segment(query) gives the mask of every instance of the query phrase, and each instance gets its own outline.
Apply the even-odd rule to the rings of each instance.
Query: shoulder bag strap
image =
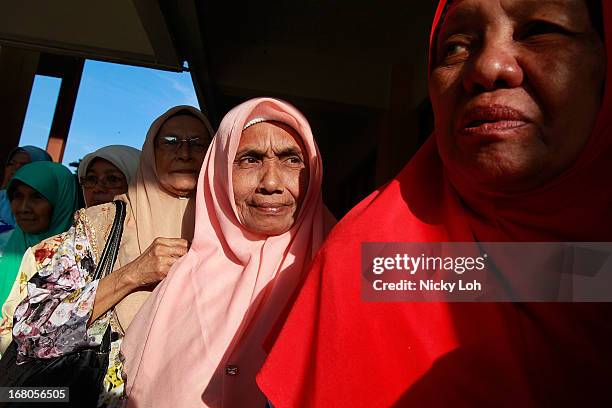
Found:
[[[123,227],[126,214],[126,203],[120,200],[115,200],[116,211],[114,221],[103,251],[94,273],[93,280],[100,279],[113,271],[119,248],[123,232]],[[111,336],[111,328],[109,324],[105,332],[101,345],[100,352],[107,353],[110,351]]]
[[[103,251],[94,273],[93,280],[96,280],[101,278],[112,272],[117,256],[123,232],[123,226],[126,214],[126,203],[120,200],[115,200],[116,211],[114,221]]]

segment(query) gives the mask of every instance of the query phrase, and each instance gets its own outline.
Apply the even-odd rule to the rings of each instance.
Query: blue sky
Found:
[[[199,107],[190,74],[169,72],[145,68],[92,61],[86,61],[64,156],[63,163],[67,164],[100,147],[112,144],[123,144],[141,148],[146,133],[153,120],[172,106],[183,104]],[[36,76],[19,145],[29,144],[45,148],[51,124],[60,84],[60,80],[55,78]]]

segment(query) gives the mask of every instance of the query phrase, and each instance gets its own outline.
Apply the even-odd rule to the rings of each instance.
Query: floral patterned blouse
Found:
[[[100,345],[107,326],[111,325],[111,350],[109,354],[109,364],[98,406],[103,407],[118,407],[124,404],[124,381],[121,375],[122,365],[119,353],[123,333],[117,322],[112,309],[88,326],[88,322],[92,313],[99,280],[91,279],[96,267],[96,261],[103,248],[96,239],[96,230],[92,226],[87,210],[80,210],[75,215],[75,222],[67,232],[48,239],[32,248],[36,271],[26,284],[27,296],[15,309],[13,323],[13,338],[17,345],[18,361],[25,361],[29,358],[48,358],[55,357],[84,348]],[[114,216],[114,204],[93,207],[102,212],[98,214],[102,221],[108,220],[108,228],[100,228],[108,235]],[[100,242],[105,243],[106,237]]]

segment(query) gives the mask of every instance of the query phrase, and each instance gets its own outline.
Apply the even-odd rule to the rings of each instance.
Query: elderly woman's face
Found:
[[[436,133],[441,156],[448,170],[463,178],[499,190],[521,190],[538,186],[567,169],[578,157],[590,134],[600,105],[605,72],[605,52],[602,43],[591,22],[585,0],[464,0],[450,8],[438,35],[429,88],[436,120]]]
[[[191,195],[196,189],[199,172],[208,147],[212,138],[203,122],[190,115],[177,115],[167,120],[161,127],[155,140],[155,150],[156,170],[159,183],[164,190],[178,197],[186,197]]]
[[[252,126],[243,131],[233,165],[232,178],[234,197],[240,222],[251,232],[267,236],[278,235],[288,231],[294,223],[306,193],[309,179],[308,162],[306,151],[300,137],[291,127],[275,122],[264,122]]]
[[[17,180],[12,188],[10,201],[12,211],[19,226],[25,233],[36,234],[41,233],[48,228],[52,217],[53,209],[52,205],[41,193],[29,186]]]
[[[117,167],[107,160],[98,157],[91,162],[86,172],[85,177],[80,180],[85,198],[85,202],[88,207],[99,205],[104,203],[111,202],[115,196],[127,193],[128,189],[128,185],[126,177]]]

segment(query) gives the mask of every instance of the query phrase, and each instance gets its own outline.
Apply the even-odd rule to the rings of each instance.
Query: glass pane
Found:
[[[172,106],[184,104],[199,107],[190,74],[186,72],[180,73],[168,72],[146,68],[94,61],[86,61],[63,161],[66,165],[101,147],[112,144],[122,144],[141,148],[148,129],[153,120]]]
[[[37,75],[36,74],[22,131],[19,145],[33,145],[45,149],[46,147],[52,122],[61,83],[59,78]]]

